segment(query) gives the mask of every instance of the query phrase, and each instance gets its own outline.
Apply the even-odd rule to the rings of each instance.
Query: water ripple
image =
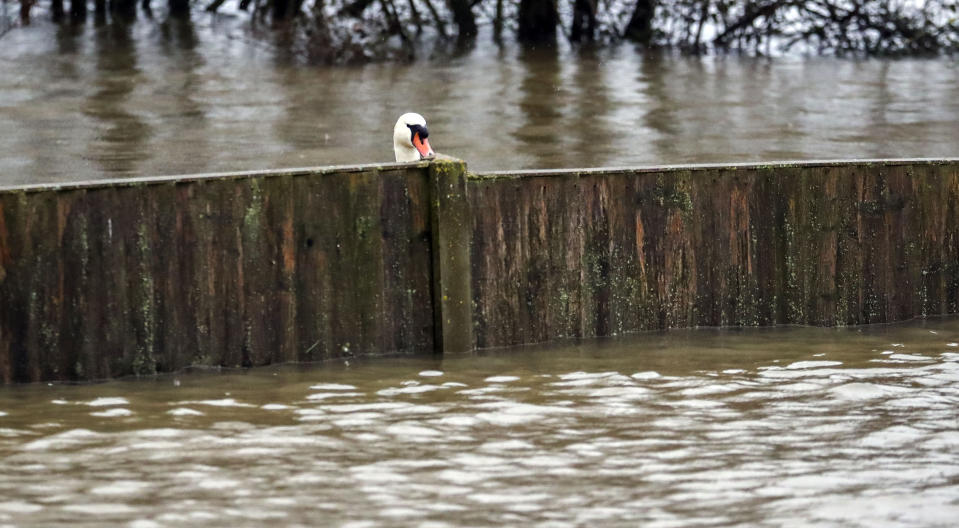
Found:
[[[196,525],[262,526],[266,524],[360,526],[523,526],[855,525],[946,526],[959,514],[959,430],[955,410],[959,400],[959,354],[942,351],[959,336],[959,321],[942,321],[931,334],[907,325],[875,334],[851,332],[841,340],[835,330],[791,329],[736,335],[736,344],[691,333],[678,348],[653,348],[643,337],[583,354],[580,348],[513,351],[507,356],[470,356],[372,361],[344,370],[322,368],[200,378],[181,376],[182,384],[130,382],[86,386],[30,387],[0,393],[0,405],[6,412],[0,430],[0,524],[59,525],[67,518],[80,525],[155,526]],[[730,345],[746,352],[731,355]]]

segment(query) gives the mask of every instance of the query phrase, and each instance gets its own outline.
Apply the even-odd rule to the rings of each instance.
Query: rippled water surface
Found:
[[[953,157],[959,152],[959,62],[952,60],[847,60],[788,57],[773,60],[730,57],[683,58],[639,53],[629,46],[608,50],[518,50],[510,41],[500,49],[482,35],[475,50],[450,60],[426,58],[410,65],[382,64],[343,68],[301,67],[284,60],[265,40],[251,40],[235,21],[196,15],[194,23],[142,19],[132,24],[54,26],[43,22],[7,33],[0,42],[0,184],[392,161],[392,126],[399,114],[414,109],[430,120],[431,141],[438,151],[466,159],[475,170],[773,160],[884,157]]]
[[[174,526],[338,525],[343,526],[711,526],[728,524],[810,526],[954,526],[959,510],[959,319],[860,329],[700,330],[454,357],[387,358],[228,373],[183,373],[157,380],[125,381],[83,386],[35,385],[0,388],[0,524]]]

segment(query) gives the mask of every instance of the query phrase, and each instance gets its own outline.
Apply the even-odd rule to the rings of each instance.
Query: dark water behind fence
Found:
[[[76,386],[31,385],[0,388],[0,524],[95,526],[412,526],[450,527],[467,526],[953,526],[959,513],[959,318],[855,329],[777,328],[739,331],[697,330],[462,356],[337,361],[310,368],[268,368],[225,374],[181,374],[156,380]]]
[[[428,117],[436,149],[467,160],[473,170],[835,158],[951,157],[959,150],[959,65],[955,60],[854,60],[786,58],[772,60],[730,57],[681,58],[637,53],[629,46],[599,51],[497,49],[482,36],[476,50],[455,59],[341,68],[304,67],[292,65],[263,40],[253,41],[231,19],[198,17],[194,24],[141,20],[131,25],[52,26],[42,23],[5,34],[0,47],[0,184],[387,161],[392,158],[391,127],[399,113],[415,109]]]

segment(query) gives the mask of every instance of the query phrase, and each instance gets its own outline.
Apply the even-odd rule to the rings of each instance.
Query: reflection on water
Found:
[[[390,130],[397,115],[413,109],[427,115],[438,150],[467,159],[476,170],[523,168],[868,157],[949,157],[959,152],[959,64],[949,60],[852,60],[785,58],[773,60],[731,57],[684,58],[637,53],[630,46],[601,50],[521,50],[490,45],[484,36],[474,50],[449,60],[334,68],[297,67],[262,43],[251,41],[233,20],[198,16],[195,21],[147,20],[59,27],[39,23],[4,35],[0,54],[0,184],[380,161],[391,160]]]
[[[205,525],[260,526],[265,523],[376,526],[638,526],[751,525],[951,526],[959,514],[959,318],[859,329],[779,329],[736,331],[683,331],[544,348],[533,347],[474,356],[380,359],[302,368],[261,369],[233,374],[184,374],[159,380],[79,386],[18,386],[0,391],[0,523],[47,525],[55,524],[157,526]]]
[[[82,110],[95,126],[95,134],[86,150],[88,159],[96,163],[100,172],[120,176],[137,174],[137,167],[140,161],[150,157],[150,150],[147,144],[151,131],[149,125],[139,116],[136,103],[133,99],[141,74],[137,58],[137,43],[131,35],[132,28],[130,24],[119,22],[113,24],[101,26],[94,37],[95,74],[92,80],[94,89],[88,96]]]

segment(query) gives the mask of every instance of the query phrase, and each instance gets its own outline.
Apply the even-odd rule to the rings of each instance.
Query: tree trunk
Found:
[[[595,36],[596,22],[596,13],[595,0],[574,0],[573,15],[570,39],[574,42],[579,42],[583,41],[592,42]]]
[[[418,37],[422,32],[422,28],[423,24],[422,19],[418,10],[415,5],[414,0],[408,0],[408,5],[410,9],[412,19],[417,28],[416,31]]]
[[[20,0],[20,17],[21,21],[24,25],[28,25],[30,22],[30,11],[33,5],[34,0]]]
[[[274,23],[279,23],[293,18],[298,11],[301,3],[294,0],[272,0],[272,17]]]
[[[635,8],[629,22],[626,27],[624,33],[624,37],[644,45],[648,46],[652,43],[653,31],[652,24],[655,14],[656,4],[656,0],[637,0]]]
[[[453,19],[458,28],[458,36],[460,39],[469,38],[475,36],[477,32],[477,28],[474,16],[471,9],[469,0],[447,0],[447,4],[453,16]]]
[[[556,29],[559,19],[555,3],[551,0],[520,0],[518,15],[518,38],[521,42],[534,43],[555,41]]]
[[[119,16],[130,20],[136,16],[136,0],[110,0],[109,7],[111,13],[115,16]]]
[[[341,15],[345,14],[352,17],[357,18],[361,17],[362,13],[373,3],[373,0],[355,0],[342,8],[339,12]]]
[[[748,4],[745,12],[742,17],[730,26],[726,27],[722,33],[715,37],[714,41],[717,46],[725,46],[730,38],[741,30],[750,26],[759,18],[772,16],[779,8],[786,6],[786,2],[782,0],[776,0],[758,7]]]
[[[188,15],[190,9],[189,0],[169,0],[169,11],[171,15],[179,16]]]
[[[56,23],[62,20],[65,14],[63,0],[52,0],[51,5],[51,12],[52,18]]]
[[[435,22],[438,31],[443,38],[445,38],[448,36],[446,32],[445,25],[442,19],[430,0],[425,0],[426,5],[432,16]]]
[[[408,35],[403,26],[402,22],[399,18],[398,12],[392,0],[380,0],[381,5],[387,20],[389,23],[392,31],[399,35],[405,46],[408,52],[410,59],[414,58],[413,53],[413,45],[412,40]]]
[[[698,54],[702,51],[701,46],[701,37],[705,22],[708,16],[711,2],[709,1],[703,1],[703,3],[698,22],[698,25],[692,49],[694,53]]]
[[[86,0],[71,0],[70,7],[70,15],[72,20],[77,21],[83,21],[86,17],[87,13],[87,9]]]

